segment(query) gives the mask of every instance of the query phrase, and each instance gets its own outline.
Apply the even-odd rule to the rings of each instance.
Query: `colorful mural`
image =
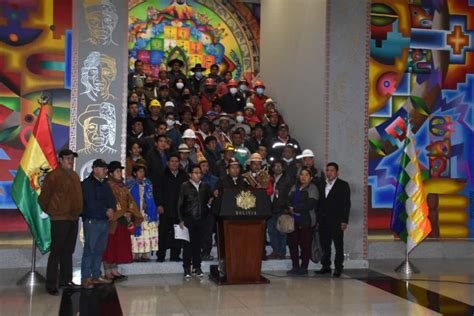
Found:
[[[25,1],[3,0],[0,4],[0,162],[0,232],[26,228],[14,221],[23,221],[20,213],[15,210],[16,206],[10,196],[12,182],[39,110],[39,99],[47,100],[52,107],[49,115],[52,119],[52,130],[56,148],[60,148],[68,143],[69,131],[70,78],[71,26],[72,22],[71,7],[71,0],[29,0]]]
[[[198,62],[208,69],[213,64],[219,64],[221,72],[227,70],[232,71],[234,78],[246,78],[251,81],[259,71],[259,6],[233,1],[203,0],[158,0],[136,1],[130,0],[129,5],[129,45],[130,69],[137,58],[144,61],[146,72],[157,78],[160,65],[166,63],[174,58],[179,58],[185,62],[185,73]]]
[[[371,45],[370,49],[369,130],[369,239],[394,239],[390,229],[390,221],[396,184],[400,163],[400,150],[405,134],[405,120],[408,116],[413,122],[416,135],[417,151],[424,178],[425,188],[428,194],[429,215],[433,228],[430,238],[474,238],[474,186],[472,173],[474,164],[473,128],[474,124],[474,0],[373,0],[371,10]]]

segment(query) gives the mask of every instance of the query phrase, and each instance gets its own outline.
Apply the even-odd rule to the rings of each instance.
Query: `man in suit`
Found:
[[[333,242],[336,250],[334,262],[335,267],[333,277],[340,277],[343,270],[344,250],[343,251],[344,239],[344,232],[347,228],[351,203],[350,200],[350,189],[348,183],[340,179],[338,175],[339,168],[336,162],[329,162],[326,167],[326,181],[321,183],[319,187],[320,193],[318,212],[319,233],[323,250],[322,269],[315,273],[322,274],[331,273],[331,246]]]
[[[181,242],[174,238],[174,225],[179,223],[177,210],[179,194],[181,186],[184,182],[188,180],[188,176],[184,171],[179,168],[179,158],[178,154],[174,153],[169,155],[167,166],[159,178],[158,191],[159,189],[157,202],[158,210],[160,215],[159,224],[159,249],[157,255],[157,262],[164,262],[166,254],[167,248],[171,248],[170,261],[178,262],[182,260],[179,256],[181,249]]]

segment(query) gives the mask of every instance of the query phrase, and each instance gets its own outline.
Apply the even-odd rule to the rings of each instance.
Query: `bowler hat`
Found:
[[[93,165],[92,163],[92,168],[107,168],[107,163],[102,159],[98,159],[94,160]]]
[[[195,73],[195,72],[199,71],[203,72],[207,70],[205,67],[204,69],[200,63],[199,63],[197,64],[193,67],[190,70]]]
[[[117,169],[125,169],[125,167],[123,167],[120,161],[112,161],[108,164],[107,168],[109,173],[113,172]]]

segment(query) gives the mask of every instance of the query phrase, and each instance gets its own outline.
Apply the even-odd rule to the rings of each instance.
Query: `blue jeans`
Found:
[[[101,268],[102,256],[107,246],[108,238],[109,222],[106,220],[101,220],[87,219],[83,221],[84,235],[84,240],[85,240],[81,266],[81,277],[82,281],[88,278],[96,279],[101,276]]]
[[[287,238],[287,234],[279,232],[277,229],[277,221],[280,214],[274,214],[269,220],[268,218],[267,225],[268,232],[270,239],[270,244],[273,250],[273,252],[278,253],[276,254],[286,255]]]

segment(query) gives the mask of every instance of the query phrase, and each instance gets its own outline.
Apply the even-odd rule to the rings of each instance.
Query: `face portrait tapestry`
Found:
[[[78,0],[73,2],[73,28],[75,36],[73,46],[73,73],[72,78],[73,86],[71,98],[71,123],[70,146],[77,151],[79,156],[76,163],[76,170],[82,179],[90,175],[93,160],[99,158],[109,161],[116,160],[120,161],[125,159],[126,111],[127,43],[126,31],[127,27],[127,2],[116,0]]]

